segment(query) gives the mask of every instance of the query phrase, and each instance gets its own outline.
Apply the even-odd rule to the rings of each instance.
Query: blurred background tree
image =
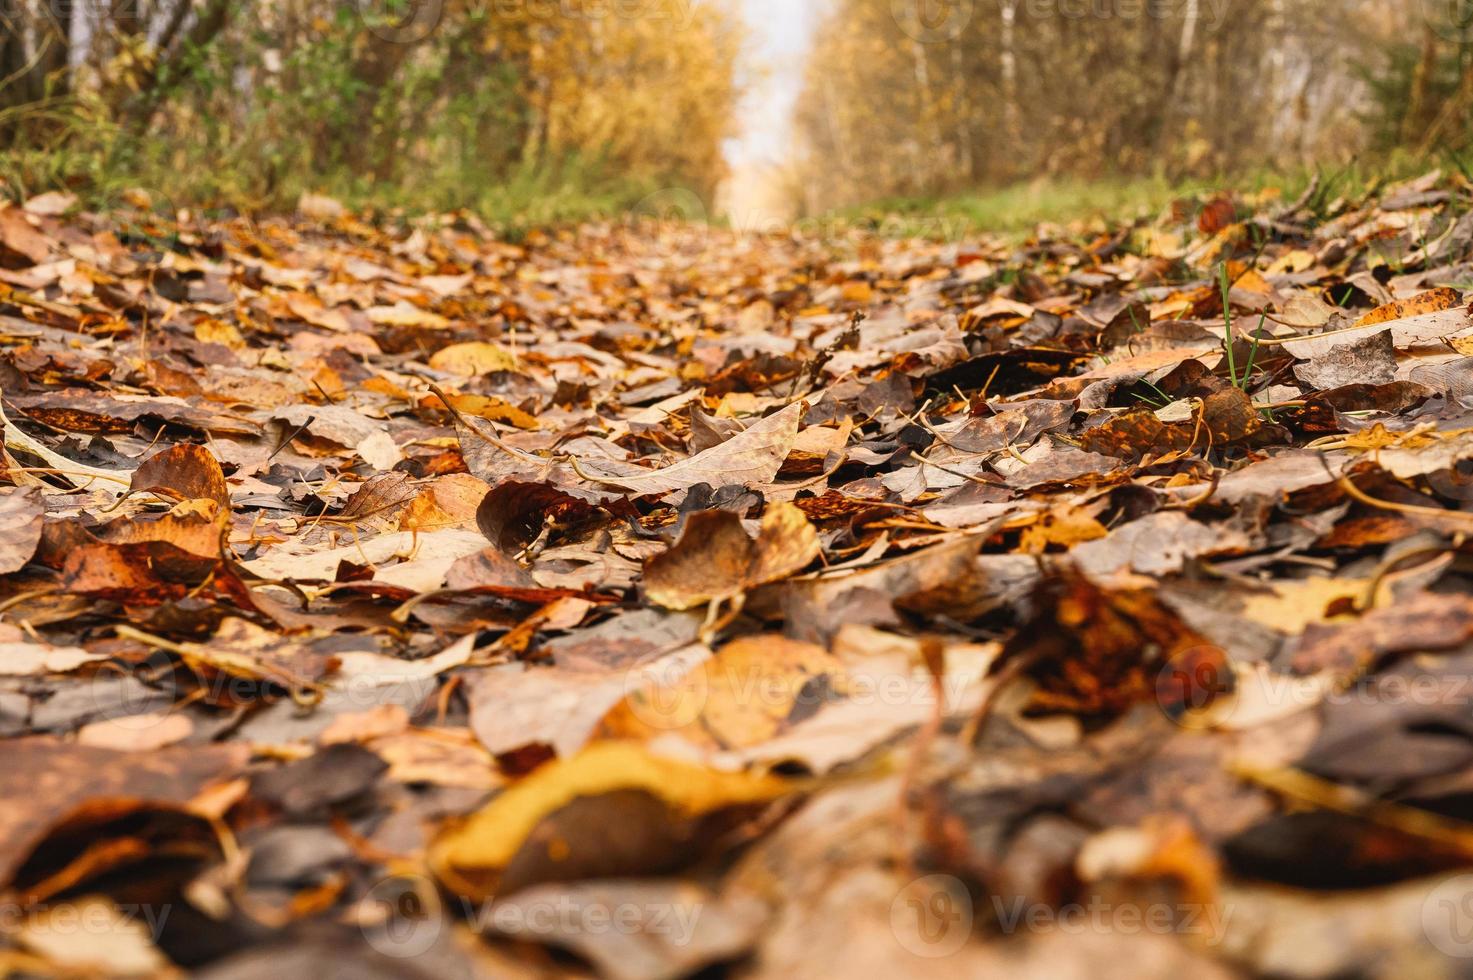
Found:
[[[757,0],[0,0],[0,192],[14,198],[58,186],[102,199],[134,184],[162,190],[175,200],[261,211],[289,206],[308,190],[356,204],[439,210],[467,207],[495,220],[531,223],[627,207],[653,191],[679,186],[708,202],[727,175],[722,144],[735,134],[744,79],[741,4],[758,11]],[[1145,177],[1168,182],[1395,158],[1460,166],[1473,118],[1473,0],[791,0],[822,7],[782,179],[799,213],[813,214],[885,197],[927,198],[1048,179],[1088,182]]]
[[[798,117],[800,149],[797,185],[805,211],[816,212],[882,196],[932,195],[1032,178],[1157,175],[1172,181],[1268,167],[1282,170],[1321,163],[1343,165],[1368,152],[1459,153],[1467,145],[1473,104],[1473,0],[835,0],[811,59]]]
[[[741,44],[740,21],[723,1],[649,0],[0,0],[0,177],[14,197],[58,185],[103,195],[131,184],[161,188],[174,198],[252,209],[288,206],[304,191],[325,192],[348,200],[442,209],[469,207],[496,217],[539,220],[626,204],[655,189],[677,185],[708,197],[723,176],[722,149],[738,98],[734,68]]]

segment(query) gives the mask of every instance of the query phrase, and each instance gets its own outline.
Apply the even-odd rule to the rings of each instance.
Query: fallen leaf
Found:
[[[44,500],[39,488],[0,487],[0,575],[18,571],[31,561],[41,540],[44,517]]]
[[[545,840],[538,832],[539,825],[576,801],[610,801],[634,793],[655,803],[673,827],[733,808],[767,803],[795,792],[793,784],[776,776],[717,771],[651,755],[647,750],[629,743],[611,742],[594,744],[572,759],[551,762],[507,789],[484,808],[439,835],[431,849],[428,859],[437,876],[450,890],[469,897],[485,897],[497,891],[497,879],[526,850],[545,850],[554,857],[580,845],[578,841]]]
[[[46,644],[21,642],[0,642],[0,675],[21,676],[70,672],[88,664],[108,660],[106,656],[92,654],[78,647],[53,647]]]
[[[664,607],[677,610],[689,609],[717,599],[725,599],[791,575],[809,565],[819,554],[818,532],[797,507],[780,502],[767,508],[755,541],[746,534],[740,518],[727,510],[701,511],[691,516],[681,537],[670,550],[646,563],[644,577],[645,589],[651,600]]]
[[[219,463],[207,449],[198,445],[181,444],[155,454],[138,467],[131,475],[129,487],[131,492],[150,492],[164,495],[174,501],[205,499],[216,501],[223,513],[228,513],[231,505],[230,491]]]
[[[674,731],[688,742],[720,749],[745,748],[771,740],[788,726],[790,719],[814,712],[827,700],[842,701],[846,691],[844,665],[822,648],[776,636],[752,636],[732,641],[706,660],[678,674],[658,667],[642,671],[657,682],[633,691],[602,720],[599,730],[602,737],[648,740]]]
[[[515,357],[499,345],[483,342],[473,342],[447,346],[437,351],[430,359],[430,366],[439,371],[465,377],[473,377],[501,370],[517,370],[517,363]]]
[[[736,484],[752,486],[770,483],[775,477],[792,448],[805,407],[801,402],[763,419],[727,441],[665,468],[641,475],[606,475],[599,472],[596,464],[582,468],[588,477],[601,484],[617,487],[641,495],[653,495],[689,488],[703,482],[717,488]]]

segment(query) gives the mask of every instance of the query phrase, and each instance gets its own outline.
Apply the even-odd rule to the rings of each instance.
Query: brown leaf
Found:
[[[189,444],[180,444],[150,457],[133,473],[130,482],[130,492],[146,491],[162,494],[176,501],[207,499],[218,503],[222,512],[228,513],[231,503],[229,489],[219,463],[205,447]]]
[[[118,544],[107,542],[88,543],[66,552],[61,570],[61,582],[68,592],[121,601],[154,603],[180,598],[192,588],[203,583],[218,564],[218,558],[203,558],[161,540]]]
[[[797,507],[780,502],[766,508],[756,540],[748,536],[738,515],[722,510],[701,511],[691,515],[681,536],[670,550],[645,564],[644,589],[652,601],[669,609],[681,610],[693,608],[715,599],[727,598],[796,573],[813,561],[820,552],[817,531]]]
[[[222,533],[229,521],[229,512],[210,498],[184,500],[168,512],[155,518],[124,518],[113,521],[97,529],[97,537],[112,544],[125,545],[160,543],[170,545],[186,553],[203,558],[217,559],[222,555]]]
[[[10,761],[0,772],[0,881],[8,886],[31,852],[60,825],[97,824],[150,808],[185,809],[204,789],[238,775],[251,754],[245,745],[205,745],[163,749],[143,754],[121,753],[103,749],[66,744],[50,738],[38,737],[7,743]]]
[[[821,699],[842,700],[845,690],[844,665],[823,648],[777,636],[751,636],[732,641],[706,660],[680,675],[659,671],[645,671],[645,676],[657,679],[653,685],[628,692],[628,696],[604,718],[598,731],[601,737],[647,740],[674,733],[692,743],[717,749],[745,748],[771,740],[790,725],[790,719],[814,713]]]
[[[0,487],[0,576],[18,571],[28,563],[35,554],[41,540],[45,511],[43,495],[39,488]]]
[[[640,475],[617,475],[600,473],[597,462],[579,466],[584,475],[598,483],[616,487],[641,495],[656,495],[705,483],[717,489],[731,485],[755,486],[770,483],[776,476],[792,448],[806,404],[796,403],[758,422],[722,443],[663,469]]]
[[[1295,376],[1306,385],[1321,389],[1330,389],[1352,384],[1386,384],[1395,380],[1396,366],[1395,350],[1390,331],[1384,331],[1337,347],[1324,354],[1294,368]]]
[[[486,483],[468,474],[450,474],[421,489],[400,516],[399,525],[402,530],[432,530],[448,527],[459,527],[476,523],[478,508],[490,490]]]
[[[1473,637],[1473,599],[1460,595],[1422,593],[1391,606],[1370,611],[1353,623],[1337,626],[1312,624],[1298,641],[1289,660],[1290,668],[1298,675],[1331,670],[1337,677],[1354,678],[1388,655],[1455,648]]]
[[[51,247],[49,241],[32,226],[20,208],[8,206],[0,210],[0,246],[28,260],[33,264],[39,264],[46,261],[50,254]]]
[[[845,623],[899,624],[897,608],[929,615],[942,614],[966,620],[986,610],[995,599],[986,574],[978,564],[977,554],[985,539],[980,535],[962,536],[862,569],[785,582],[774,587],[792,637],[813,642],[825,642]]]
[[[1223,652],[1185,624],[1148,591],[1131,589],[1105,589],[1077,572],[1063,571],[1042,583],[1034,598],[1038,614],[1007,643],[999,664],[1026,657],[1028,674],[1037,684],[1030,707],[1041,712],[1066,712],[1090,716],[1115,717],[1137,704],[1155,701],[1170,713],[1206,708],[1213,699],[1231,690],[1233,674]]]
[[[452,891],[475,899],[541,882],[629,874],[655,867],[668,870],[685,864],[712,843],[712,823],[706,819],[775,800],[794,791],[789,783],[775,776],[721,772],[653,755],[632,743],[610,742],[593,745],[572,759],[553,761],[517,783],[463,821],[453,824],[435,840],[428,859],[437,876]]]
[[[517,370],[516,359],[503,348],[497,345],[484,342],[473,342],[447,346],[437,351],[430,359],[430,365],[438,371],[469,377],[481,375],[500,370]]]
[[[517,552],[537,538],[549,520],[571,525],[594,512],[586,502],[548,483],[530,483],[511,480],[495,485],[483,498],[477,507],[475,519],[480,530],[492,544],[509,554]]]
[[[1158,456],[1171,452],[1205,451],[1211,446],[1237,443],[1251,437],[1262,428],[1262,421],[1247,395],[1236,387],[1224,386],[1203,398],[1193,420],[1184,422],[1162,422],[1153,411],[1144,408],[1132,409],[1086,431],[1080,438],[1081,447],[1088,452],[1125,459],[1136,459],[1149,453]]]
[[[254,436],[260,432],[257,426],[240,418],[204,408],[177,398],[147,398],[139,396],[69,391],[8,395],[7,399],[28,417],[61,430],[89,433],[129,433],[141,421],[146,421],[152,429],[167,423],[218,434]]]

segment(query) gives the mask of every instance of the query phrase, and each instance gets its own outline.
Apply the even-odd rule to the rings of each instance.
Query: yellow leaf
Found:
[[[1344,618],[1328,612],[1333,604],[1358,601],[1365,595],[1369,582],[1364,579],[1313,578],[1309,579],[1274,582],[1269,593],[1256,594],[1247,599],[1242,611],[1245,616],[1278,632],[1293,636],[1302,633],[1309,625]]]
[[[1271,293],[1273,289],[1272,285],[1259,273],[1255,269],[1250,269],[1233,283],[1232,288],[1254,293],[1263,294]]]
[[[232,350],[243,350],[246,346],[246,342],[240,333],[233,325],[214,319],[204,319],[197,323],[194,330],[195,338],[202,343],[216,343],[224,346]]]
[[[1382,306],[1368,314],[1356,323],[1357,327],[1383,323],[1431,313],[1441,312],[1454,309],[1464,305],[1460,293],[1455,289],[1444,287],[1421,293],[1409,300],[1395,302]]]
[[[402,301],[394,306],[381,306],[369,308],[365,314],[371,322],[384,326],[412,327],[432,329],[442,329],[450,327],[450,321],[444,317],[430,311],[420,309]]]
[[[1287,273],[1299,273],[1307,270],[1314,266],[1316,260],[1313,253],[1300,249],[1296,249],[1287,253],[1274,262],[1267,271],[1267,275],[1281,275]]]
[[[424,489],[410,501],[409,505],[400,516],[400,530],[435,530],[447,527],[475,525],[477,508],[490,488],[488,484],[468,474],[448,474]]]
[[[578,799],[626,791],[642,791],[660,800],[675,817],[694,818],[732,806],[769,802],[795,791],[794,784],[773,775],[739,772],[723,772],[655,755],[631,742],[606,742],[593,745],[570,759],[549,762],[503,792],[483,808],[441,834],[430,847],[429,862],[436,875],[455,892],[472,897],[486,897],[494,892],[496,877],[522,849],[543,819]]]
[[[668,684],[655,683],[643,690],[633,691],[607,714],[599,728],[600,737],[648,740],[677,729],[686,741],[718,749],[743,748],[768,741],[783,731],[804,689],[819,676],[828,678],[826,690],[840,695],[845,689],[845,665],[824,648],[775,635],[743,637],[726,644],[716,655]]]
[[[1019,551],[1028,554],[1043,554],[1052,545],[1068,548],[1076,545],[1106,537],[1109,532],[1094,517],[1082,509],[1066,506],[1055,509],[1023,532],[1019,544]]]
[[[455,409],[465,415],[472,415],[526,430],[535,430],[541,427],[535,417],[500,398],[475,395],[450,394],[448,399]],[[438,396],[432,396],[421,400],[422,407],[437,409],[442,407]]]
[[[462,376],[477,376],[500,370],[516,370],[516,362],[514,357],[501,346],[484,342],[470,342],[448,346],[435,353],[430,360],[430,366],[439,371]]]

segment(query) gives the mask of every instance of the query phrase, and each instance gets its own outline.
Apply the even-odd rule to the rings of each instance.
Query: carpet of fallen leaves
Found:
[[[0,963],[7,973],[264,977],[1100,976],[1451,976],[1473,947],[1473,601],[1468,579],[1473,495],[1473,187],[1436,174],[1358,200],[1217,198],[1095,235],[1045,231],[1026,244],[741,235],[713,228],[604,224],[507,243],[464,215],[371,225],[322,200],[281,221],[79,213],[57,194],[0,210],[0,737]]]

